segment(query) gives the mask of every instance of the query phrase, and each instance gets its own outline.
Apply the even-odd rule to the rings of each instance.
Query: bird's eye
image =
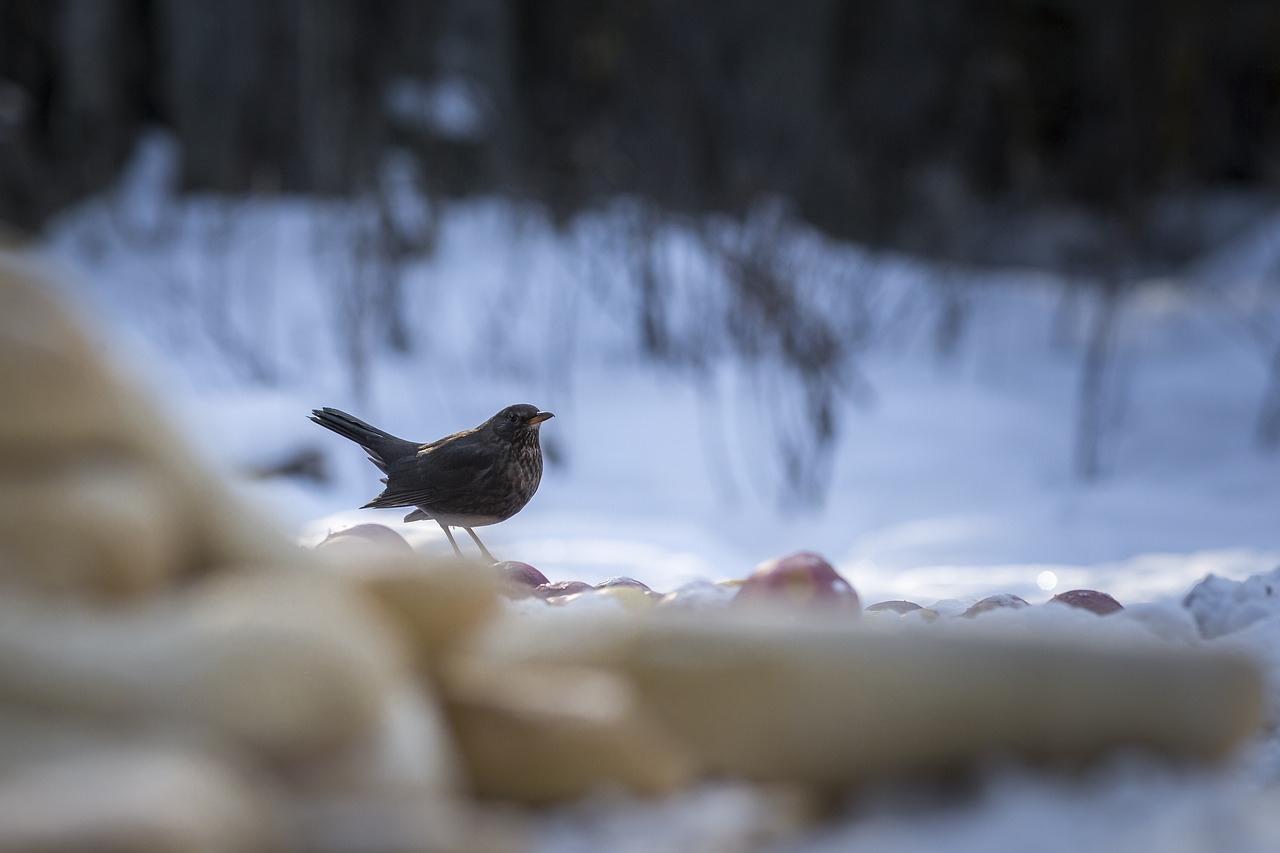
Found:
[[[519,420],[519,415],[513,412],[507,414],[507,420],[511,423],[517,423]]]

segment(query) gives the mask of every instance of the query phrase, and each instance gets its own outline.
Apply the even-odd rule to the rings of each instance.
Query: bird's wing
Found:
[[[447,503],[471,491],[493,462],[491,455],[486,452],[486,445],[474,435],[459,435],[423,446],[416,455],[404,457],[389,466],[386,490],[364,506],[376,508],[428,505],[439,502]]]

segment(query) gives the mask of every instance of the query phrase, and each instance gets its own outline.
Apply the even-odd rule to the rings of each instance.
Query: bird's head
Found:
[[[551,412],[540,411],[537,407],[527,404],[516,404],[505,408],[492,417],[489,423],[498,435],[513,440],[523,435],[536,435],[539,425],[544,421],[554,416]]]

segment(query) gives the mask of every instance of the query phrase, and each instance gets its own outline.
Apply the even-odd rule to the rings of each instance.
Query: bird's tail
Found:
[[[371,461],[386,474],[388,464],[399,458],[416,452],[417,445],[388,433],[340,410],[326,407],[312,411],[310,419],[314,422],[361,446],[368,454]]]

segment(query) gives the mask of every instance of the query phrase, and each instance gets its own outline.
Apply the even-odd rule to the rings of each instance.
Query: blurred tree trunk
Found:
[[[394,38],[395,4],[387,2],[276,0],[225,0],[216,4],[169,0],[158,0],[157,14],[165,110],[182,142],[186,186],[239,192],[262,186],[325,194],[348,193],[371,187],[386,128],[382,102]]]
[[[1270,361],[1267,383],[1260,406],[1256,424],[1256,435],[1258,443],[1264,448],[1273,449],[1280,445],[1280,345],[1276,345]]]
[[[1123,297],[1123,287],[1117,279],[1105,282],[1097,294],[1095,311],[1083,356],[1077,406],[1076,444],[1074,461],[1076,474],[1084,480],[1095,480],[1103,474],[1102,451],[1110,399],[1108,378],[1114,363],[1115,338],[1118,333]]]
[[[136,4],[70,0],[47,2],[0,2],[0,220],[35,230],[53,213],[82,196],[110,185],[131,148],[146,105],[137,96],[150,59]]]
[[[1098,214],[1172,190],[1226,185],[1280,187],[1280,2],[1115,3],[1110,0],[817,0],[720,2],[716,0],[314,0],[0,0],[0,218],[35,227],[66,204],[110,184],[144,125],[172,129],[181,146],[183,186],[217,191],[276,190],[354,195],[371,189],[388,143],[415,153],[426,185],[449,193],[516,192],[548,202],[561,218],[619,195],[636,195],[670,210],[743,215],[766,196],[788,198],[805,220],[836,236],[971,263],[1009,263],[1024,241],[998,238],[981,212],[1015,204],[1052,214],[1067,206]],[[460,82],[467,107],[483,115],[482,127],[468,139],[451,138],[429,115],[439,82]],[[1104,227],[1082,239],[1066,236],[1059,262],[1086,276],[1105,275],[1109,249]],[[407,80],[417,116],[397,125],[387,108],[389,86]]]

